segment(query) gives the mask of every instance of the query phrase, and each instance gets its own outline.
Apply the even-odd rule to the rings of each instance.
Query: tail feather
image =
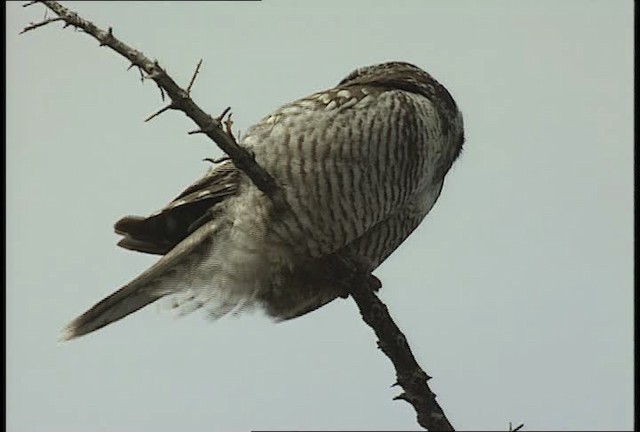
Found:
[[[150,304],[167,295],[178,292],[192,285],[197,275],[195,267],[209,258],[213,239],[223,225],[215,221],[211,221],[202,226],[172,249],[148,269],[124,287],[99,302],[72,322],[64,329],[61,340],[69,340],[90,333],[118,320]]]
[[[154,293],[144,287],[128,285],[115,292],[99,302],[84,313],[75,319],[65,327],[61,339],[66,341],[92,332],[123,318],[132,313],[160,299],[163,296]]]

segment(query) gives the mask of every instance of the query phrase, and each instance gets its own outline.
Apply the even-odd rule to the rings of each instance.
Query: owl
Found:
[[[211,319],[256,309],[279,321],[302,316],[346,294],[335,259],[350,259],[369,275],[415,230],[437,201],[446,175],[461,152],[464,139],[462,115],[450,93],[428,73],[410,63],[394,61],[355,69],[335,86],[282,106],[250,128],[239,142],[279,184],[291,209],[283,213],[227,158],[212,164],[208,171],[159,211],[147,217],[127,216],[115,223],[115,232],[123,237],[117,245],[130,250],[160,255],[160,259],[143,273],[72,321],[64,330],[63,339],[70,339],[93,332],[163,298],[182,315],[202,308]],[[372,290],[380,287],[373,276]]]

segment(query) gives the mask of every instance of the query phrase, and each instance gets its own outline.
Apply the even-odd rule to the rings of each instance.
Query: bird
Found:
[[[372,273],[418,227],[440,196],[447,173],[461,153],[465,139],[462,115],[449,91],[424,70],[405,61],[389,61],[355,69],[334,86],[283,105],[248,129],[238,143],[255,157],[255,161],[277,181],[291,210],[280,212],[269,198],[227,156],[213,162],[204,174],[160,210],[148,216],[125,216],[115,223],[114,230],[120,236],[119,247],[161,257],[146,271],[83,313],[63,329],[63,341],[91,333],[163,298],[181,315],[201,309],[212,319],[259,309],[278,323],[304,315],[346,294],[342,275],[335,268],[336,259],[349,260],[370,277],[370,288],[377,291],[381,284]]]

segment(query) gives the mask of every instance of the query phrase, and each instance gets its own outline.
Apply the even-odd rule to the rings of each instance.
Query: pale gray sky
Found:
[[[529,430],[630,430],[633,425],[633,216],[632,1],[524,1],[372,1],[176,3],[68,2],[68,6],[161,62],[174,77],[186,83],[200,57],[205,61],[192,96],[213,115],[231,104],[237,126],[242,130],[285,102],[333,85],[356,67],[389,60],[407,60],[429,71],[450,90],[464,114],[467,138],[463,154],[450,173],[441,198],[422,226],[375,272],[384,283],[381,296],[405,334],[455,428],[506,430],[508,422],[524,422]],[[339,300],[303,318],[276,325],[253,315],[209,323],[199,313],[180,320],[153,305],[99,332],[69,343],[57,343],[59,331],[68,321],[145,269],[156,258],[116,248],[112,224],[124,214],[149,214],[167,202],[208,167],[201,159],[221,154],[214,144],[201,136],[186,135],[195,126],[182,114],[170,112],[146,125],[142,120],[162,105],[157,88],[148,81],[143,86],[124,60],[85,35],[55,24],[18,37],[20,28],[43,17],[42,5],[24,9],[18,1],[7,5],[7,421],[9,431],[242,431],[252,429],[417,429],[413,408],[392,398],[396,393],[392,364],[376,349],[374,334],[361,320],[352,300]]]

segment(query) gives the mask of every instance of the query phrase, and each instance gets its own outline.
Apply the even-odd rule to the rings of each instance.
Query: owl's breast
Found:
[[[417,190],[442,180],[435,177],[437,164],[447,143],[441,127],[441,119],[433,104],[423,96],[398,90],[390,91],[359,89],[353,90],[337,90],[316,94],[282,108],[266,118],[247,133],[242,143],[255,153],[257,161],[280,183],[293,210],[293,214],[281,221],[278,234],[312,256],[322,256],[332,253],[354,241],[407,203]]]

